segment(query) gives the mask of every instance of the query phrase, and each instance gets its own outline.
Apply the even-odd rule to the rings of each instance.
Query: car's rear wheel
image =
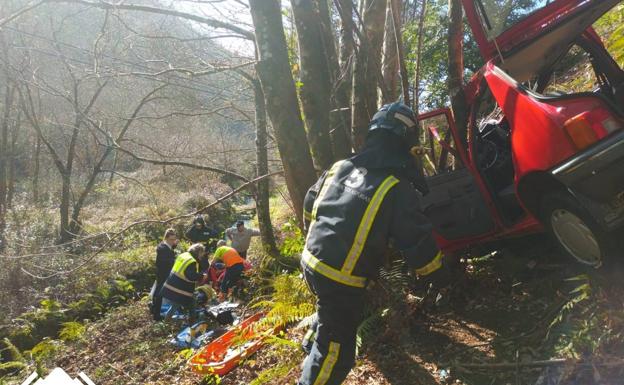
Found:
[[[585,266],[596,268],[603,266],[607,260],[612,248],[613,241],[610,235],[606,233],[583,207],[571,194],[564,192],[556,192],[543,197],[541,208],[541,217],[544,224],[563,253]]]

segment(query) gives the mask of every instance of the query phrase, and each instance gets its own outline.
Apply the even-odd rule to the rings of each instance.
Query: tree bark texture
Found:
[[[330,118],[329,120],[331,88],[331,74],[328,61],[328,53],[323,42],[325,37],[322,30],[321,21],[316,4],[320,0],[291,0],[291,4],[297,32],[300,64],[300,86],[299,91],[311,154],[317,171],[327,170],[333,162],[332,146],[329,132]]]
[[[398,77],[399,65],[397,48],[397,44],[394,25],[393,13],[395,5],[393,0],[388,2],[386,9],[383,46],[382,67],[382,75],[388,92],[385,97],[382,97],[381,104],[391,103],[397,99],[399,95],[399,90]]]
[[[463,60],[463,12],[461,0],[449,0],[449,17],[450,19],[448,41],[448,52],[449,68],[448,85],[454,119],[458,130],[463,141],[466,142],[466,136],[468,120],[468,108],[463,87],[463,73],[464,69]]]
[[[256,138],[255,142],[256,146],[256,176],[258,177],[269,174],[268,164],[267,143],[267,121],[265,100],[261,85],[258,79],[253,80],[255,111]],[[258,220],[263,246],[266,252],[273,257],[279,257],[279,252],[277,247],[270,215],[269,192],[269,179],[264,179],[258,182],[256,189],[256,203]]]
[[[406,105],[410,105],[409,86],[409,82],[407,70],[405,63],[405,59],[402,35],[402,19],[401,14],[403,7],[401,7],[400,0],[388,0],[390,4],[387,8],[391,9],[392,23],[396,47],[397,63],[400,76],[401,91],[403,101]]]
[[[297,97],[289,61],[282,21],[281,9],[279,0],[250,0],[250,9],[255,30],[256,46],[259,60],[256,67],[265,97],[268,114],[272,122],[278,147],[283,165],[286,182],[293,205],[300,223],[302,223],[303,201],[308,188],[315,183],[317,178],[308,146],[306,135],[297,101]]]
[[[362,6],[363,12],[363,32],[353,69],[352,102],[352,130],[353,144],[356,151],[362,148],[366,138],[369,122],[377,110],[377,85],[379,81],[381,65],[381,52],[383,40],[385,21],[386,0],[363,0]]]
[[[329,115],[330,123],[330,134],[332,145],[332,151],[334,156],[334,160],[346,158],[351,153],[350,136],[350,125],[342,108],[348,106],[348,89],[343,86],[344,82],[338,57],[337,44],[334,34],[334,28],[331,19],[331,15],[328,1],[324,0],[316,0],[320,19],[322,34],[322,42],[328,65],[331,83],[330,84],[330,111]]]
[[[340,17],[339,46],[339,72],[336,78],[335,95],[336,106],[332,113],[332,119],[339,119],[343,122],[347,143],[347,147],[344,152],[335,151],[336,158],[343,158],[349,156],[353,148],[353,143],[351,133],[352,124],[351,117],[352,67],[353,69],[355,47],[354,32],[355,25],[353,19],[353,0],[335,0],[335,4]]]

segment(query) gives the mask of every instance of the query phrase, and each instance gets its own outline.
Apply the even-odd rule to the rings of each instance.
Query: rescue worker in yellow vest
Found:
[[[220,240],[217,244],[218,247],[214,254],[212,263],[216,263],[221,262],[225,264],[225,272],[220,287],[220,292],[218,296],[219,302],[223,302],[227,297],[231,297],[233,289],[238,283],[242,275],[245,268],[244,264],[245,260],[240,256],[237,250],[232,247],[227,246],[223,240]]]
[[[307,235],[301,263],[305,280],[317,299],[317,320],[310,345],[298,385],[337,385],[342,383],[354,364],[357,328],[362,320],[367,281],[376,278],[389,245],[406,260],[408,266],[420,276],[426,276],[441,284],[450,277],[442,255],[434,240],[430,221],[422,214],[419,203],[421,195],[427,192],[422,170],[416,157],[418,150],[418,129],[416,117],[410,108],[400,102],[382,106],[371,121],[365,146],[360,153],[348,159],[337,162],[309,189],[304,201],[304,215]]]
[[[171,307],[167,312],[164,320],[169,322],[178,309],[184,308],[188,311],[189,317],[189,321],[192,322],[194,309],[194,294],[196,282],[202,279],[203,275],[200,271],[200,260],[204,257],[205,249],[202,244],[196,243],[189,248],[188,252],[180,254],[176,259],[170,274],[162,288],[160,295],[171,303]]]

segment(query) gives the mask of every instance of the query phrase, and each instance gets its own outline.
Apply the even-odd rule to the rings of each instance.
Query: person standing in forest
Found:
[[[205,257],[205,249],[202,244],[196,243],[191,246],[187,252],[181,254],[177,257],[169,275],[164,284],[161,291],[161,295],[171,303],[171,308],[166,312],[165,321],[169,321],[178,309],[184,308],[188,311],[190,324],[193,320],[194,304],[194,294],[196,283],[205,276],[200,271],[200,260]]]
[[[404,259],[411,270],[442,288],[449,279],[448,268],[432,234],[432,225],[421,211],[419,190],[424,194],[426,185],[418,164],[412,154],[417,154],[418,130],[416,116],[410,108],[400,102],[382,106],[370,123],[366,142],[361,152],[350,158],[336,163],[309,189],[304,201],[304,214],[307,236],[301,261],[304,277],[310,289],[317,297],[317,320],[311,330],[311,346],[303,346],[308,352],[298,385],[337,385],[343,382],[355,362],[356,332],[362,320],[367,282],[377,277],[383,258],[389,248]]]
[[[215,231],[209,228],[207,225],[204,216],[199,215],[194,218],[193,222],[185,232],[185,237],[193,243],[203,243],[206,248],[208,248],[211,240],[213,238],[216,236]]]
[[[162,242],[156,247],[156,280],[154,286],[150,308],[154,320],[159,322],[162,318],[160,312],[162,305],[162,297],[160,294],[161,289],[170,273],[176,258],[174,251],[178,243],[178,239],[174,229],[171,228],[166,230]]]
[[[255,236],[260,236],[261,234],[259,230],[246,228],[243,221],[238,220],[235,227],[228,228],[225,233],[226,237],[231,241],[231,245],[238,253],[243,259],[247,259],[247,252],[250,245],[251,238]]]

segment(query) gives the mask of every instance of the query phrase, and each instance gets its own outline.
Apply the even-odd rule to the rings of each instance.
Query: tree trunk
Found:
[[[382,75],[388,91],[385,97],[381,97],[381,104],[386,104],[394,101],[399,97],[398,79],[399,63],[398,59],[397,44],[394,25],[393,14],[395,5],[395,1],[388,1],[386,9],[383,49],[382,66]]]
[[[249,4],[255,30],[255,37],[259,60],[256,67],[266,100],[268,114],[272,122],[280,155],[283,165],[286,182],[299,222],[302,223],[303,200],[308,189],[317,179],[309,149],[303,124],[297,100],[296,92],[289,61],[282,21],[281,9],[279,0],[250,0]]]
[[[259,80],[255,79],[253,81],[255,112],[256,138],[256,156],[257,168],[256,177],[268,174],[267,133],[267,125],[266,108],[263,91]],[[277,247],[270,215],[269,195],[269,179],[265,179],[257,183],[256,190],[256,203],[259,227],[264,250],[270,255],[274,257],[279,257],[279,252]]]
[[[448,85],[454,119],[461,138],[464,143],[466,142],[466,137],[468,118],[468,109],[463,88],[463,73],[464,69],[463,62],[463,14],[461,0],[449,0],[449,17],[450,19],[448,41],[448,61],[449,68]]]
[[[353,144],[356,151],[362,148],[367,135],[368,127],[370,121],[377,110],[377,86],[379,79],[381,64],[381,51],[383,40],[386,4],[387,0],[363,0],[363,38],[356,56],[353,69],[352,102],[352,128]]]
[[[336,158],[346,158],[351,152],[353,147],[351,133],[351,102],[352,80],[352,72],[355,50],[353,12],[353,0],[336,0],[335,3],[339,13],[341,21],[339,39],[339,72],[336,78],[335,95],[336,106],[332,112],[332,119],[338,119],[342,123],[346,138],[348,148],[343,152],[336,151]]]
[[[21,126],[21,112],[18,111],[15,119],[15,123],[11,127],[11,141],[9,153],[9,159],[7,175],[7,193],[6,204],[7,208],[12,207],[12,203],[15,191],[15,171],[17,160],[17,143],[20,130]]]
[[[34,163],[33,177],[32,181],[33,195],[33,200],[35,204],[39,203],[40,196],[39,191],[40,162],[41,144],[41,139],[37,134],[35,146]]]
[[[388,8],[392,10],[391,14],[393,22],[392,24],[394,33],[394,38],[396,46],[397,62],[400,75],[402,95],[403,101],[406,105],[410,105],[409,86],[408,74],[405,62],[405,58],[404,51],[401,28],[402,24],[400,0],[388,0],[390,3]]]
[[[418,114],[419,110],[420,90],[420,84],[422,56],[422,51],[424,40],[424,24],[426,16],[427,4],[427,0],[421,0],[422,2],[419,16],[418,33],[417,47],[416,58],[416,64],[414,84],[414,89],[413,102],[412,106],[414,111]]]
[[[70,206],[70,191],[71,179],[70,175],[63,173],[61,176],[62,178],[61,197],[59,210],[60,214],[59,243],[64,243],[72,239],[73,235],[70,231],[70,212],[69,214]]]
[[[112,185],[114,178],[115,173],[117,168],[118,162],[118,151],[116,150],[112,150],[114,151],[113,162],[112,164],[108,182],[109,186]]]
[[[13,87],[7,84],[5,88],[5,94],[2,119],[0,123],[0,213],[6,212],[7,206],[7,172],[10,159],[9,148],[9,140],[8,136],[9,132],[9,123],[11,111],[11,107],[13,102]]]
[[[329,119],[331,82],[330,71],[327,59],[327,52],[323,44],[323,34],[321,24],[321,20],[315,5],[320,0],[309,1],[291,0],[291,4],[297,32],[300,64],[300,79],[301,85],[299,93],[307,130],[307,135],[314,164],[317,170],[327,170],[333,163],[333,157],[329,132]]]
[[[344,78],[341,74],[341,68],[338,60],[338,56],[329,6],[329,2],[324,0],[317,1],[322,33],[322,42],[328,65],[331,82],[330,95],[330,111],[329,115],[330,123],[330,134],[334,159],[343,159],[349,156],[351,152],[351,148],[349,131],[350,127],[344,113],[343,108],[348,106],[348,89],[343,86],[344,82]]]

